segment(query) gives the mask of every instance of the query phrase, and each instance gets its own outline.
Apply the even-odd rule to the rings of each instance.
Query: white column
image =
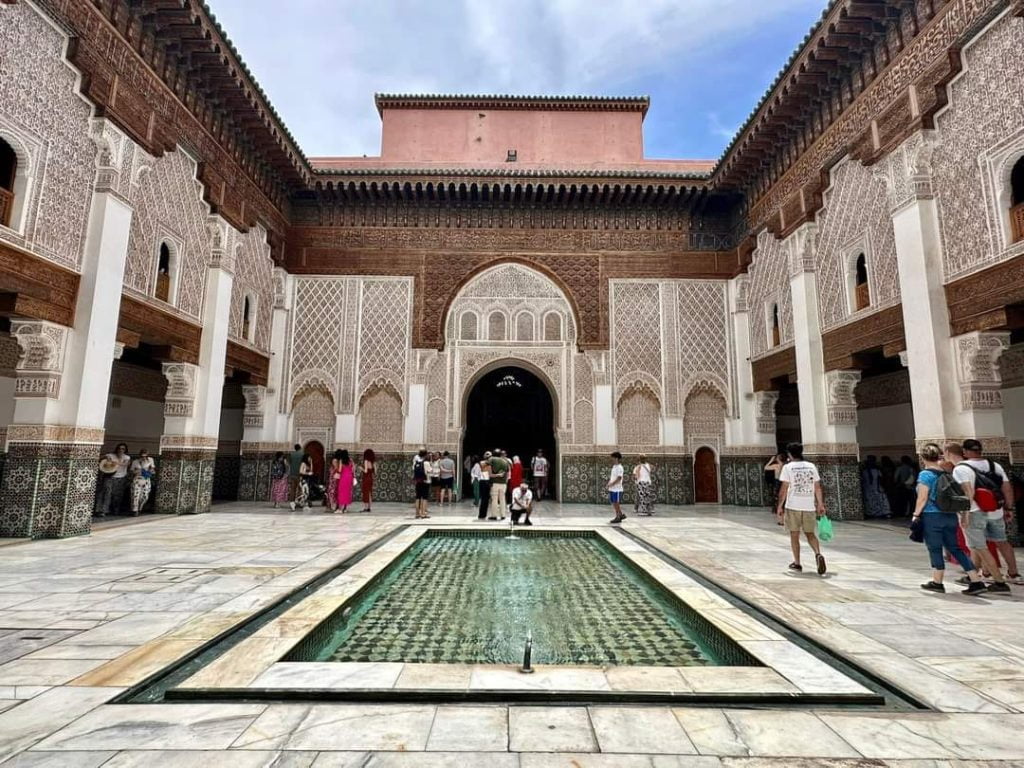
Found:
[[[611,384],[596,384],[594,388],[595,432],[595,444],[601,446],[612,446],[616,444],[616,427],[614,413],[613,388]]]
[[[997,359],[1008,344],[1008,334],[997,332],[972,333],[953,338],[950,334],[950,318],[944,290],[944,265],[938,208],[931,186],[931,156],[935,146],[934,133],[924,130],[908,138],[880,167],[876,173],[887,182],[892,212],[906,342],[906,358],[912,383],[911,392],[917,444],[970,437],[1005,439]]]
[[[409,384],[408,396],[404,426],[404,442],[408,445],[417,446],[425,444],[426,403],[427,391],[427,384],[418,382]]]
[[[778,398],[778,392],[754,392],[752,367],[750,361],[751,348],[750,341],[749,310],[747,302],[748,276],[742,275],[729,282],[729,294],[736,376],[734,384],[737,391],[738,407],[726,423],[726,447],[724,452],[728,454],[730,448],[743,448],[747,452],[754,449],[762,449],[769,454],[774,451],[776,439],[775,414],[775,404]]]

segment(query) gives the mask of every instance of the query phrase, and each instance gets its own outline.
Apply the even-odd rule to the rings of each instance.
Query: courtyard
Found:
[[[662,507],[654,518],[630,518],[615,532],[601,506],[542,504],[532,531],[587,530],[645,545],[774,623],[803,647],[820,651],[787,668],[775,691],[781,704],[717,698],[714,678],[670,669],[581,666],[570,675],[538,665],[534,676],[519,675],[513,665],[489,665],[493,691],[479,691],[477,670],[461,682],[438,665],[368,664],[324,701],[325,682],[276,694],[266,685],[251,699],[197,699],[124,704],[117,700],[249,618],[347,561],[349,577],[426,526],[436,531],[477,527],[469,505],[433,509],[432,519],[416,522],[405,505],[382,504],[371,514],[296,513],[243,503],[218,505],[210,515],[144,518],[103,524],[89,537],[4,544],[0,550],[0,753],[4,766],[476,766],[615,766],[893,766],[1021,765],[1024,751],[1017,729],[1024,726],[1024,604],[1018,596],[977,598],[921,593],[928,564],[923,546],[908,541],[902,527],[881,523],[839,522],[828,552],[828,576],[787,574],[788,541],[766,510],[730,507]],[[800,701],[797,690],[824,648],[870,687],[889,692],[881,706]],[[222,669],[231,652],[205,668],[230,676],[251,661],[263,628],[243,641],[251,649]],[[730,679],[734,692],[765,687],[754,667],[748,680]],[[348,559],[385,537],[379,549],[356,562]],[[285,650],[282,630],[269,656],[284,656]],[[618,692],[647,691],[642,703]]]

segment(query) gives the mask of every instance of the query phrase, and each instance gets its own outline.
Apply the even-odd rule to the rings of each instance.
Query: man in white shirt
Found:
[[[825,508],[819,474],[815,465],[803,459],[803,446],[799,443],[791,443],[786,447],[791,461],[783,466],[779,478],[781,483],[777,511],[778,520],[785,525],[790,537],[793,560],[788,569],[802,573],[800,536],[801,530],[815,554],[818,575],[824,575],[826,571],[826,562],[820,550],[820,544],[816,535],[817,519],[825,515]]]
[[[114,452],[105,455],[101,466],[106,465],[113,468],[106,480],[100,499],[99,510],[99,517],[104,517],[109,514],[121,514],[130,480],[128,476],[130,466],[132,459],[128,452],[128,446],[123,443],[118,443]]]
[[[532,461],[531,466],[533,477],[537,490],[537,500],[541,500],[545,497],[547,490],[548,471],[549,463],[542,450],[538,449],[536,455]]]
[[[971,502],[971,508],[960,520],[973,562],[990,575],[995,581],[988,586],[988,592],[999,594],[1010,593],[1010,588],[1006,584],[998,563],[988,549],[987,542],[992,541],[1007,564],[1010,579],[1019,579],[1014,551],[1007,540],[1006,523],[1013,515],[1013,489],[1004,468],[998,463],[982,458],[982,444],[974,439],[964,441],[962,446],[955,443],[947,444],[944,449],[946,459],[954,465],[952,475]],[[1006,502],[988,511],[979,506],[978,496],[988,486],[997,486]],[[998,501],[990,491],[987,495],[988,500]]]
[[[532,510],[533,495],[527,483],[524,480],[519,486],[512,491],[512,499],[510,513],[514,525],[520,523],[520,518],[525,515],[522,525],[532,525],[530,518]]]
[[[607,487],[609,495],[609,500],[613,508],[615,515],[610,523],[619,523],[626,517],[623,513],[620,505],[623,492],[623,485],[624,469],[622,463],[622,456],[620,452],[616,451],[610,455],[613,460],[613,464],[610,471]]]

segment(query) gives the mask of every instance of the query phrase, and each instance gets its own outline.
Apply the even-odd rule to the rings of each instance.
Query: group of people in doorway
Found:
[[[332,456],[326,472],[326,478],[318,476],[313,459],[299,444],[295,444],[292,452],[287,456],[281,451],[276,453],[271,466],[271,502],[276,509],[279,504],[288,504],[291,510],[310,509],[314,502],[323,504],[325,513],[348,513],[359,488],[363,507],[360,512],[371,513],[377,459],[374,450],[365,448],[359,468],[347,449],[336,450]]]
[[[112,452],[106,454],[99,460],[99,470],[100,476],[94,513],[96,517],[103,518],[109,515],[123,515],[127,506],[132,515],[140,515],[150,498],[156,473],[155,461],[143,447],[134,459],[129,453],[128,444],[118,443]]]
[[[900,464],[914,470],[911,539],[925,543],[931,566],[931,578],[920,586],[925,591],[943,593],[947,561],[956,562],[964,572],[957,581],[965,595],[1010,594],[1009,582],[1021,583],[1014,551],[1007,537],[1007,523],[1013,520],[1015,493],[1009,476],[1001,464],[984,456],[982,443],[974,438],[959,443],[925,444],[919,454],[920,472],[909,461]],[[798,573],[803,571],[801,560],[801,533],[814,553],[816,571],[820,575],[826,575],[827,565],[817,533],[819,520],[827,515],[819,472],[813,463],[804,459],[802,444],[790,443],[785,454],[774,457],[765,468],[775,477],[777,494],[774,509],[779,522],[789,533],[793,558],[788,569]]]

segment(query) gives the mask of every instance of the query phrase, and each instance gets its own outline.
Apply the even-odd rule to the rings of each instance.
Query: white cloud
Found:
[[[823,0],[438,0],[291,0],[285,13],[276,0],[209,0],[212,8],[303,147],[310,155],[375,154],[379,151],[379,119],[371,101],[374,92],[449,92],[638,95],[619,93],[622,84],[640,76],[679,72],[681,77],[700,77],[702,69],[714,65],[714,55],[748,34],[765,19],[790,10],[819,8]]]

